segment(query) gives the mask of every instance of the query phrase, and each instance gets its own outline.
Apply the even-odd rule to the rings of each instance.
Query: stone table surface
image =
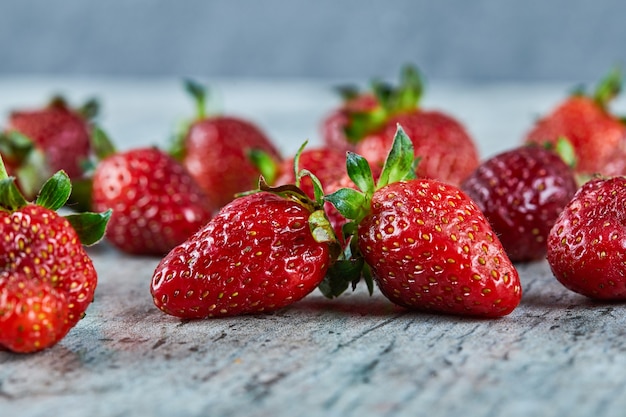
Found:
[[[272,314],[186,322],[163,314],[154,307],[147,287],[159,258],[125,256],[104,242],[88,249],[100,276],[96,296],[85,317],[57,346],[36,354],[24,355],[0,352],[0,417],[68,416],[362,416],[623,416],[626,408],[626,305],[594,303],[565,289],[553,277],[545,261],[518,265],[524,292],[521,304],[511,315],[494,321],[410,312],[391,304],[377,291],[372,297],[360,289],[331,301],[314,292],[296,304]],[[5,117],[10,108],[33,106],[44,101],[49,94],[62,92],[74,103],[96,94],[104,103],[101,123],[122,149],[145,144],[165,145],[174,127],[193,111],[177,80],[6,78],[0,78],[0,109]],[[448,110],[464,122],[475,138],[484,158],[516,145],[534,120],[564,96],[571,86],[555,84],[454,85],[446,82],[429,85],[423,106]],[[275,139],[285,154],[293,151],[306,139],[319,143],[318,121],[337,101],[329,84],[304,80],[210,80],[219,107],[225,112],[242,115],[256,121]]]

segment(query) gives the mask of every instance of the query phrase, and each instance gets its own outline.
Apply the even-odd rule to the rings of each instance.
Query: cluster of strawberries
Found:
[[[537,122],[520,146],[482,162],[467,130],[451,115],[418,107],[424,84],[417,69],[407,66],[397,86],[375,81],[369,90],[341,89],[345,102],[322,121],[323,146],[308,148],[304,144],[296,154],[285,159],[259,127],[239,118],[207,114],[205,89],[191,81],[185,85],[197,102],[198,112],[167,151],[151,147],[119,152],[93,120],[97,107],[93,101],[76,110],[59,98],[43,109],[13,112],[0,138],[0,346],[17,352],[37,351],[57,343],[83,317],[97,286],[97,274],[83,246],[98,242],[102,237],[127,254],[162,257],[149,283],[155,305],[167,314],[183,318],[204,318],[273,311],[298,301],[317,288],[331,299],[363,281],[372,293],[375,284],[388,299],[399,305],[422,311],[498,318],[516,309],[522,297],[522,286],[514,264],[547,258],[555,277],[570,290],[598,299],[626,299],[625,258],[621,228],[626,210],[626,127],[607,107],[622,85],[619,74],[610,73],[591,96],[579,91]],[[64,205],[75,212],[63,217],[56,211]]]

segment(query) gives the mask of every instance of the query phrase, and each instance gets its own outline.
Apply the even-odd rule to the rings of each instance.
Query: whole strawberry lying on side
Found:
[[[582,178],[588,178],[596,174],[610,176],[626,174],[626,127],[621,119],[610,112],[609,105],[612,99],[616,97],[621,90],[622,81],[619,72],[613,71],[601,81],[594,94],[590,96],[579,91],[562,102],[550,113],[541,118],[526,135],[523,142],[542,145],[548,142],[554,144],[562,137],[568,138],[574,148],[577,164],[574,169]]]
[[[354,235],[350,241],[349,254],[356,266],[359,256],[365,261],[363,272],[367,280],[370,271],[382,293],[394,303],[411,309],[452,314],[491,317],[499,317],[510,313],[520,302],[522,291],[518,274],[487,220],[472,200],[456,187],[438,180],[414,178],[413,153],[411,142],[402,129],[398,128],[393,145],[379,179],[375,185],[368,163],[360,155],[352,154],[348,157],[348,173],[361,192],[350,188],[341,189],[326,197],[345,217],[353,220]],[[341,283],[326,282],[328,291],[342,288]],[[334,279],[355,282],[356,278],[345,276]]]
[[[511,260],[515,263],[542,259],[546,256],[548,234],[557,217],[573,196],[577,189],[576,180],[572,169],[559,155],[556,151],[537,146],[524,146],[501,153],[483,162],[461,185],[461,189],[471,197],[489,220]]]
[[[556,278],[566,287],[571,290],[591,298],[605,300],[626,300],[626,254],[624,250],[624,221],[626,213],[624,205],[626,198],[626,177],[615,177],[606,179],[596,178],[584,184],[559,216],[549,234],[547,259]]]
[[[251,159],[250,152],[261,151],[277,162],[281,159],[280,154],[266,134],[258,127],[249,121],[237,117],[218,115],[210,116],[206,114],[206,90],[197,83],[188,81],[186,85],[187,90],[196,100],[198,111],[196,118],[177,140],[173,154],[183,165],[202,188],[214,205],[213,209],[217,210],[232,200],[236,194],[254,188],[261,172]]]
[[[373,166],[382,167],[394,139],[397,124],[401,125],[413,143],[415,156],[422,159],[416,169],[418,177],[431,178],[457,185],[479,165],[478,150],[473,140],[465,128],[457,119],[442,111],[423,109],[418,105],[424,90],[422,78],[417,69],[407,65],[402,72],[398,87],[379,82],[373,82],[370,94],[375,97],[374,106],[363,108],[349,108],[344,111],[348,119],[344,132],[349,142],[354,145],[356,153],[364,157]]]
[[[192,235],[211,218],[213,203],[182,165],[166,153],[156,148],[138,148],[119,153],[109,148],[109,154],[101,154],[102,159],[97,165],[92,178],[92,191],[93,207],[97,210],[113,209],[112,215],[106,237],[116,248],[131,254],[146,255],[163,255]]]
[[[291,185],[271,189],[261,182],[261,191],[237,198],[227,205],[205,226],[185,242],[172,250],[158,265],[152,278],[151,291],[156,306],[167,314],[183,318],[200,318],[226,316],[273,311],[298,301],[316,288],[323,279],[333,259],[334,236],[321,208],[321,202],[312,202],[297,188]]]
[[[80,108],[74,110],[61,97],[56,97],[45,107],[32,110],[17,110],[10,113],[4,133],[0,135],[0,151],[10,174],[15,176],[18,185],[28,198],[33,198],[45,180],[58,170],[64,170],[73,181],[82,178],[84,172],[83,163],[90,158],[92,121],[97,112],[97,103],[91,99]]]
[[[0,268],[0,347],[16,352],[33,352],[52,346],[63,338],[83,316],[93,298],[97,283],[97,275],[92,262],[82,246],[96,243],[103,235],[110,212],[100,214],[84,213],[63,217],[56,212],[66,201],[71,191],[70,179],[61,170],[45,183],[35,203],[27,202],[15,186],[14,178],[8,177],[0,157]]]

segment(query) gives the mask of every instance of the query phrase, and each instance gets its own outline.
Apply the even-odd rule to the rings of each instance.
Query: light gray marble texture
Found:
[[[128,256],[103,243],[89,249],[100,276],[95,299],[86,316],[58,345],[40,353],[25,356],[0,351],[0,417],[235,416],[344,416],[623,416],[626,405],[626,305],[594,303],[565,289],[553,278],[546,261],[518,265],[524,291],[522,303],[511,315],[495,321],[416,313],[393,306],[377,290],[372,298],[361,290],[330,301],[315,292],[294,305],[273,314],[186,322],[163,314],[153,306],[148,287],[158,258]],[[103,100],[102,124],[122,148],[165,143],[174,125],[193,110],[176,80],[0,78],[0,110],[5,116],[10,108],[38,105],[52,92],[63,91],[74,102],[95,94]],[[468,85],[430,85],[424,107],[444,109],[462,120],[478,142],[483,158],[515,146],[534,119],[563,97],[569,86],[528,84]],[[337,101],[326,83],[299,81],[212,80],[224,111],[237,113],[258,122],[279,144],[285,154],[294,151],[305,138],[319,144],[318,121]]]

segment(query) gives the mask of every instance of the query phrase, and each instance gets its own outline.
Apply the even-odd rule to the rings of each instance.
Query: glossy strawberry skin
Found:
[[[584,175],[599,174],[609,176],[626,174],[626,126],[618,119],[600,106],[591,97],[575,96],[566,100],[550,113],[538,121],[526,135],[524,142],[542,145],[549,143],[555,144],[560,137],[566,137],[574,147],[577,159],[576,171]]]
[[[88,122],[79,114],[63,104],[52,104],[46,108],[35,110],[16,111],[10,114],[6,130],[19,132],[31,139],[44,153],[51,173],[63,169],[72,179],[81,177],[84,170],[82,166],[83,161],[89,158],[91,147],[91,128]]]
[[[75,232],[66,219],[60,216],[55,212],[40,206],[30,204],[12,213],[0,211],[0,299],[0,344],[13,350],[24,352],[43,349],[57,342],[81,319],[92,300],[97,283],[97,275],[92,262],[85,251]],[[45,315],[39,320],[40,331],[33,328],[22,330],[23,336],[17,337],[19,325],[37,324],[37,317],[33,316],[37,302]],[[16,287],[23,294],[19,297],[16,296]],[[22,311],[20,305],[25,305],[26,317]]]
[[[511,260],[515,263],[542,259],[546,256],[548,233],[562,210],[570,201],[577,189],[576,181],[572,169],[555,153],[540,146],[527,146],[504,152],[484,161],[460,186],[476,203],[489,220]]]
[[[270,193],[260,192],[236,199],[224,207],[209,223],[183,244],[173,249],[158,265],[152,278],[151,291],[156,306],[168,314],[183,318],[201,318],[267,312],[284,307],[302,298],[315,289],[324,277],[330,261],[328,244],[315,242],[310,232],[308,222],[311,212],[300,204]]]
[[[305,169],[311,172],[319,179],[322,186],[324,187],[346,175],[346,153],[327,147],[314,148],[304,149],[299,156],[299,169]],[[290,158],[283,161],[279,170],[281,174],[276,181],[276,185],[294,184],[296,180],[293,168],[294,159]],[[309,198],[314,198],[314,188],[310,177],[306,176],[301,179],[300,187]]]
[[[163,255],[182,242],[194,233],[210,219],[212,203],[200,187],[180,164],[163,152],[155,148],[139,148],[110,156],[99,163],[93,175],[93,207],[99,211],[113,209],[106,236],[111,243],[122,251],[132,254],[151,255]]]
[[[431,312],[489,317],[499,317],[510,313],[520,302],[522,291],[518,274],[485,217],[471,200],[456,187],[435,180],[420,179],[393,183],[376,191],[372,199],[371,212],[358,226],[359,247],[382,293],[393,302],[408,308]]]
[[[402,127],[413,143],[416,157],[421,158],[417,167],[417,177],[437,179],[458,186],[479,164],[479,155],[475,143],[466,130],[457,120],[446,114],[436,111],[418,110],[402,113],[391,117],[381,129],[365,137],[358,143],[356,152],[364,157],[374,166],[382,166],[392,143],[398,124]]]
[[[626,212],[624,204],[626,200],[626,177],[615,177],[608,179],[594,179],[583,185],[560,215],[549,234],[547,259],[555,276],[566,288],[591,298],[606,300],[626,300],[626,284],[625,271],[626,255],[624,249],[623,225],[626,220]]]
[[[213,210],[217,210],[232,200],[236,194],[256,188],[260,172],[253,164],[248,154],[253,148],[264,152],[277,161],[281,159],[278,151],[264,132],[250,122],[234,117],[219,116],[215,117],[204,118],[192,124],[184,141],[184,154],[182,163],[205,192],[214,204]]]

